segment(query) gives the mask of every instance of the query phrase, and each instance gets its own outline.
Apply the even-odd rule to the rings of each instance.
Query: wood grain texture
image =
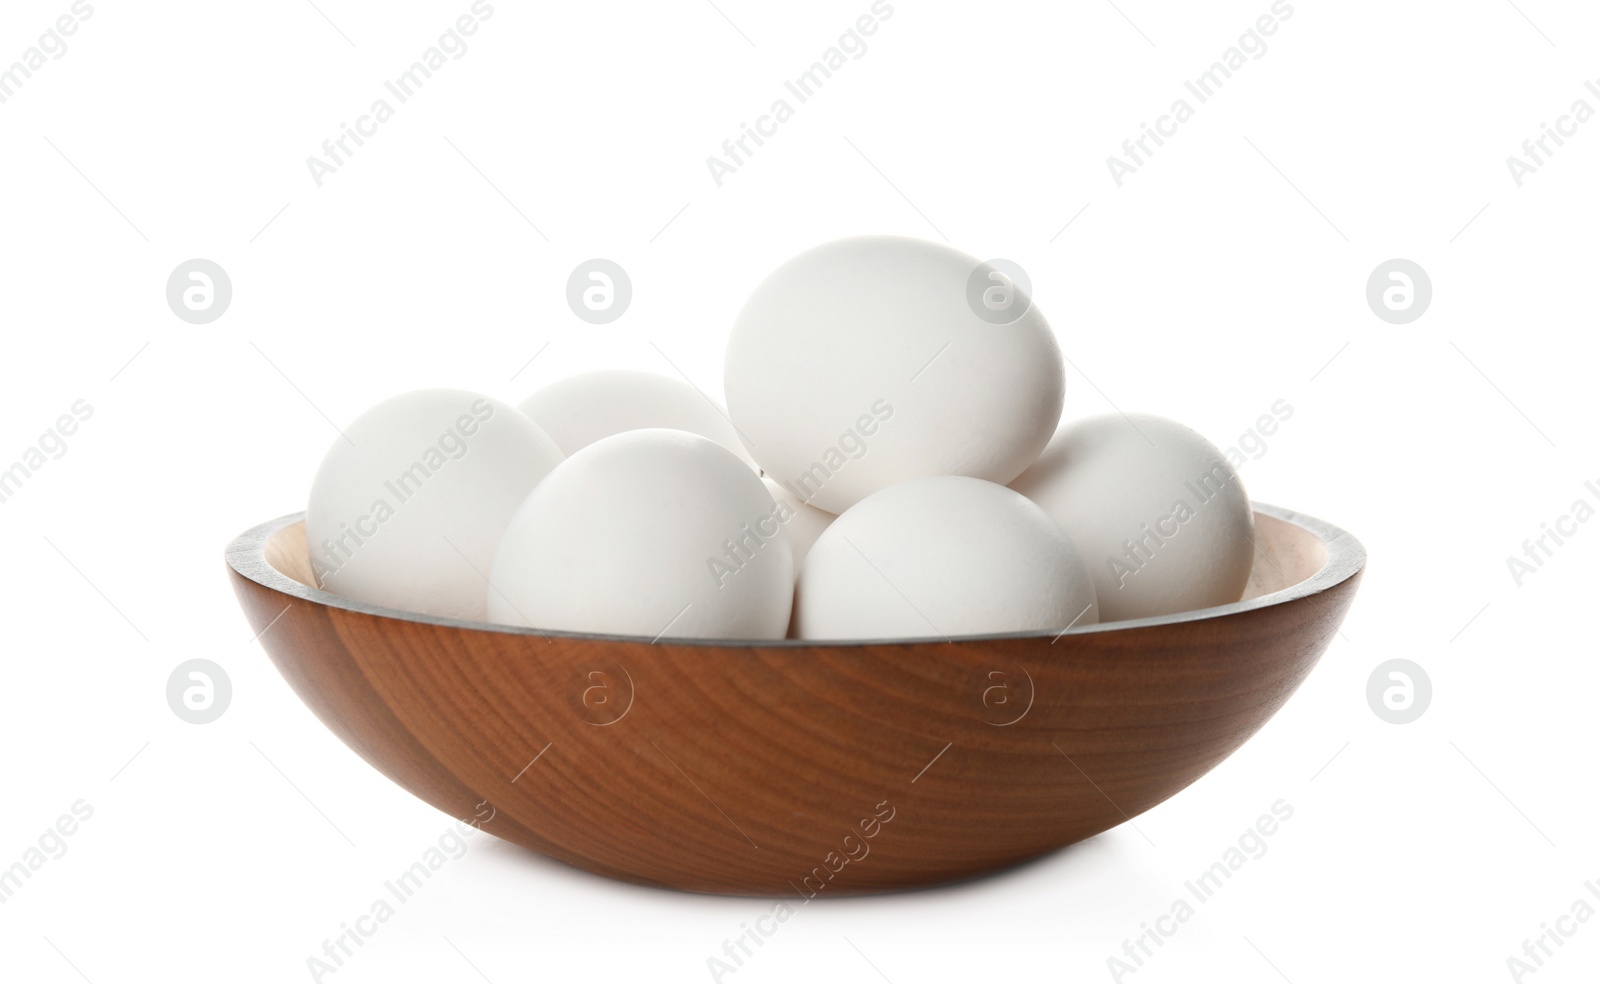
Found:
[[[236,592],[263,645],[295,692],[344,743],[401,786],[458,820],[493,814],[481,829],[586,870],[627,881],[699,892],[788,897],[882,892],[961,879],[1018,863],[1102,832],[1144,812],[1200,778],[1258,730],[1300,686],[1338,627],[1355,593],[1366,555],[1355,539],[1322,522],[1257,503],[1257,563],[1245,601],[1205,611],[1041,634],[870,644],[692,642],[536,632],[397,612],[349,601],[310,586],[301,515],[287,516],[244,533],[227,551]]]

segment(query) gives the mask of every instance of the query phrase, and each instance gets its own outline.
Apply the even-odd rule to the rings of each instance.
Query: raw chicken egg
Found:
[[[727,347],[724,388],[731,420],[766,474],[812,505],[838,513],[874,491],[910,479],[934,475],[965,475],[1005,484],[1015,478],[1045,447],[1063,412],[1064,374],[1062,355],[1042,313],[1016,284],[1007,299],[1020,314],[1000,325],[983,316],[973,285],[1009,283],[987,264],[944,245],[899,237],[874,236],[840,240],[813,248],[784,263],[757,286],[738,315]]]
[[[722,408],[686,381],[653,373],[627,370],[600,370],[569,377],[537,390],[519,408],[554,439],[567,456],[605,437],[636,429],[665,428],[687,431],[711,439],[745,460],[752,469],[757,468]]]
[[[1254,556],[1253,508],[1237,473],[1215,446],[1190,428],[1171,420],[1148,414],[1110,414],[1081,420],[1062,430],[1038,461],[1012,483],[1012,488],[1038,503],[1075,542],[1094,576],[1102,621],[1124,620],[1194,610],[1239,601],[1250,575]]]
[[[1094,585],[1072,542],[1037,504],[1003,486],[969,477],[939,476],[911,480],[874,493],[841,514],[817,540],[800,571],[796,593],[794,627],[798,638],[831,640],[945,638],[961,635],[1049,630],[1057,633],[1071,626],[1095,623],[1098,617]]]
[[[306,514],[307,541],[317,584],[347,597],[396,609],[474,620],[485,618],[484,590],[489,566],[508,522],[531,490],[564,457],[554,441],[514,407],[475,392],[432,388],[391,398],[362,413],[331,445],[313,481]]]
[[[678,430],[644,428],[605,437],[571,455],[532,490],[509,523],[494,559],[487,597],[488,615],[494,622],[539,628],[663,638],[783,638],[789,620],[793,593],[793,561],[778,507],[757,475],[734,454],[708,438]]]

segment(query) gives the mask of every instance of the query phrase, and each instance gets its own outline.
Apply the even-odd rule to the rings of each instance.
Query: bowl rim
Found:
[[[1062,632],[1027,630],[1018,632],[860,640],[669,638],[545,629],[475,621],[395,609],[355,600],[303,583],[273,567],[264,554],[267,542],[281,530],[306,518],[303,510],[256,525],[237,536],[225,549],[226,564],[240,577],[292,598],[358,614],[449,628],[557,639],[736,649],[815,648],[846,649],[914,644],[1049,639],[1195,622],[1235,615],[1315,596],[1357,576],[1365,567],[1366,551],[1359,541],[1342,529],[1318,518],[1252,500],[1252,512],[1296,526],[1317,537],[1326,550],[1326,560],[1316,572],[1298,583],[1247,600],[1167,615],[1070,627]]]

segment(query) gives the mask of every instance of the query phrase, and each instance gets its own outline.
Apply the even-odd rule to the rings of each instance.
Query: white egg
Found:
[[[782,506],[786,504],[789,510],[780,517],[788,534],[796,570],[800,567],[806,555],[825,529],[834,521],[836,515],[806,504],[786,488],[769,478],[764,478],[763,482],[776,503]]]
[[[540,389],[524,401],[519,408],[552,437],[567,456],[605,437],[632,430],[652,428],[677,429],[707,437],[738,455],[752,468],[757,468],[724,411],[707,396],[685,381],[649,372],[622,370],[600,370],[569,377]]]
[[[1111,414],[1078,421],[1062,430],[1038,461],[1012,483],[1012,487],[1042,506],[1073,539],[1095,579],[1102,622],[1184,612],[1238,601],[1254,564],[1253,509],[1238,476],[1221,451],[1196,432],[1172,420],[1148,414]]]
[[[702,436],[674,430],[646,428],[606,437],[572,454],[533,490],[511,520],[495,557],[487,599],[490,619],[509,625],[650,637],[766,639],[784,636],[792,604],[793,564],[787,535],[777,516],[779,509],[756,474],[728,450]]]
[[[840,515],[815,543],[801,570],[796,591],[794,625],[797,637],[812,639],[903,639],[1030,631],[1057,631],[1097,621],[1095,588],[1072,543],[1037,505],[1003,486],[968,477],[940,476],[912,480],[871,494]]]
[[[765,473],[820,508],[837,513],[872,492],[909,479],[940,474],[972,476],[1005,484],[1017,476],[1044,449],[1061,416],[1064,388],[1063,358],[1038,306],[1018,291],[1008,301],[1024,313],[1008,324],[994,324],[979,315],[984,289],[999,290],[990,266],[947,246],[905,238],[876,236],[842,240],[819,246],[788,260],[757,287],[737,317],[727,349],[724,387],[731,419]]]
[[[392,397],[361,414],[332,444],[313,481],[305,519],[308,546],[319,585],[350,598],[397,609],[474,620],[485,618],[484,589],[490,563],[509,520],[531,490],[563,457],[555,442],[515,408],[479,393],[432,388]]]

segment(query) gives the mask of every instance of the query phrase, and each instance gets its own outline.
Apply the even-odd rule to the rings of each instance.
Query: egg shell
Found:
[[[1011,487],[1038,503],[1066,531],[1081,552],[1095,581],[1102,622],[1179,613],[1238,601],[1244,590],[1254,562],[1253,509],[1238,475],[1217,447],[1181,423],[1152,414],[1111,414],[1080,420],[1063,429],[1036,463],[1014,481]]]
[[[763,483],[776,503],[787,505],[790,511],[782,517],[791,547],[796,571],[800,568],[806,555],[825,529],[835,520],[835,515],[807,504],[785,487],[769,478],[764,478]]]
[[[543,387],[521,403],[519,408],[553,438],[567,456],[603,438],[630,430],[660,428],[683,430],[709,438],[736,454],[752,469],[758,468],[722,408],[699,390],[683,380],[648,372],[625,370],[600,370],[572,376]]]
[[[484,589],[489,566],[508,521],[532,489],[564,457],[553,440],[514,407],[478,393],[446,388],[406,393],[377,404],[348,425],[330,447],[315,476],[308,500],[306,523],[308,545],[320,586],[349,598],[396,609],[480,621],[485,618]]]
[[[1037,505],[1003,486],[969,477],[937,476],[908,481],[869,495],[839,516],[814,544],[798,576],[794,620],[795,635],[809,639],[908,639],[1031,631],[1059,632],[1072,625],[1093,624],[1098,616],[1093,584],[1072,543]]]
[[[836,514],[876,490],[913,478],[935,475],[963,475],[1005,483],[1016,477],[1045,447],[1060,420],[1064,391],[1063,359],[1047,321],[1030,297],[1022,317],[1001,326],[980,318],[968,297],[971,278],[993,268],[948,246],[906,238],[873,236],[834,241],[809,250],[781,265],[754,290],[737,317],[727,348],[724,385],[730,418],[768,476],[799,489],[805,501]]]
[[[759,477],[734,454],[706,437],[670,429],[643,429],[606,437],[572,454],[534,489],[509,523],[494,560],[487,600],[490,619],[509,625],[647,637],[769,639],[783,637],[791,612],[794,567],[786,532],[776,517],[778,508]]]

